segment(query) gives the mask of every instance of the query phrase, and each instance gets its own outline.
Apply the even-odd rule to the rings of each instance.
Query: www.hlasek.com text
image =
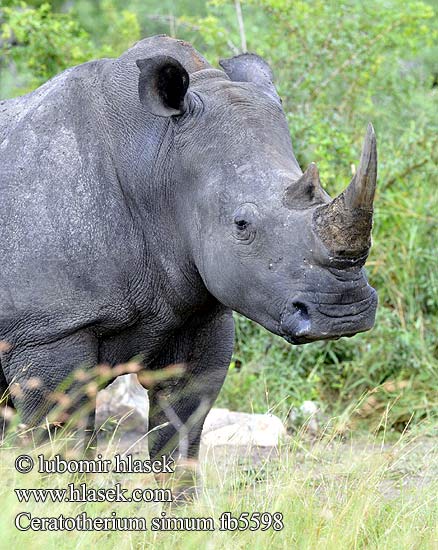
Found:
[[[114,502],[118,503],[127,502],[172,502],[173,496],[170,489],[160,488],[135,488],[129,492],[127,488],[123,488],[120,483],[116,483],[113,487],[99,487],[101,488],[88,487],[86,483],[80,483],[78,486],[73,483],[69,483],[66,488],[26,488],[14,489],[17,499],[21,503],[25,503],[34,502],[39,503],[54,502]]]

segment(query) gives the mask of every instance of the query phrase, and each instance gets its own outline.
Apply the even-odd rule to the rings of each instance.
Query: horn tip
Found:
[[[371,138],[375,140],[375,131],[372,123],[370,122],[368,122],[367,129],[367,137]]]
[[[320,185],[319,172],[318,168],[315,162],[311,162],[308,167],[305,173],[307,177],[308,177],[314,186],[318,186]]]
[[[368,122],[367,130],[364,142],[364,147],[362,151],[362,158],[367,158],[373,157],[375,161],[377,157],[377,146],[376,137],[375,133],[374,128],[371,122]]]

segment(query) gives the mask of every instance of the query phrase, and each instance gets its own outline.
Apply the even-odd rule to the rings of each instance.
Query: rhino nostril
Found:
[[[295,309],[300,315],[301,319],[304,321],[308,321],[309,319],[309,315],[307,306],[302,302],[298,301],[294,301],[293,303],[292,301],[292,305]]]
[[[311,315],[309,312],[309,307],[302,301],[298,299],[294,299],[289,301],[282,315],[280,323],[281,329],[287,340],[293,343],[302,343],[302,339],[308,336],[311,332],[312,328]]]
[[[293,300],[289,304],[284,314],[281,322],[281,326],[284,333],[293,339],[296,338],[302,337],[309,334],[311,330],[311,321],[307,305],[301,301],[297,300]]]

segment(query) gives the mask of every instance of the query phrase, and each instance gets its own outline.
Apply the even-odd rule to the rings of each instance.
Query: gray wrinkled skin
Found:
[[[158,369],[173,363],[185,363],[186,375],[151,389],[151,416],[149,429],[167,420],[163,407],[163,398],[183,422],[190,420],[188,456],[196,457],[203,421],[223,383],[233,348],[233,309],[294,343],[353,334],[373,327],[377,299],[359,264],[335,262],[312,229],[314,209],[330,200],[324,193],[316,200],[305,190],[293,193],[295,203],[284,204],[285,190],[303,175],[293,153],[284,113],[266,75],[247,82],[232,82],[225,72],[213,69],[189,44],[161,36],[141,41],[118,59],[103,59],[69,69],[29,95],[0,103],[1,266],[0,275],[0,338],[12,346],[2,357],[1,386],[17,382],[22,390],[12,398],[28,423],[37,423],[48,410],[47,396],[77,367],[106,363],[114,365],[141,353],[146,369]],[[135,61],[165,55],[178,60],[190,76],[190,87],[178,105],[167,115],[155,88],[143,74],[144,98],[139,98],[139,68]],[[171,426],[156,432],[150,455],[176,448],[175,428]],[[40,388],[27,389],[25,381],[37,376],[44,382]],[[146,62],[141,70],[156,70]]]

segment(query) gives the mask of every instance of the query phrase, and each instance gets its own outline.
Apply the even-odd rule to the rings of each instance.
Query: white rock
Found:
[[[207,416],[201,438],[201,460],[208,462],[212,460],[231,465],[230,458],[246,458],[252,463],[262,461],[278,450],[282,437],[286,435],[286,430],[281,420],[272,414],[255,414],[234,412],[227,409],[213,408]],[[110,386],[98,393],[97,404],[97,425],[105,424],[103,432],[99,434],[99,440],[103,443],[116,429],[115,440],[113,435],[112,439],[121,448],[130,448],[134,443],[137,453],[147,451],[147,438],[142,437],[147,433],[149,406],[147,393],[139,383],[135,373],[118,377]],[[108,418],[113,420],[105,423]],[[136,444],[137,439],[141,444]]]
[[[222,476],[228,471],[233,471],[237,463],[241,466],[245,463],[252,465],[261,464],[266,460],[278,455],[279,447],[282,438],[286,433],[285,427],[278,417],[268,414],[254,414],[234,412],[224,409],[212,409],[207,417],[201,437],[200,462],[206,466],[215,466]]]
[[[301,413],[306,416],[308,417],[316,414],[319,410],[319,408],[316,402],[308,400],[307,400],[302,403],[302,404],[300,408]]]
[[[120,376],[105,389],[99,392],[97,398],[96,425],[102,425],[109,418],[119,421],[124,430],[134,430],[138,432],[146,433],[148,428],[149,403],[148,399],[147,392],[139,383],[135,374],[129,374]],[[106,428],[111,431],[107,422]],[[116,425],[115,421],[112,425]]]
[[[279,418],[270,414],[255,414],[232,412],[227,409],[212,409],[206,419],[201,439],[202,443],[208,447],[225,445],[240,446],[251,446],[274,447],[278,445],[282,436],[286,433],[285,427]]]
[[[315,435],[319,432],[320,410],[318,405],[315,401],[305,400],[299,408],[293,408],[289,415],[289,419],[292,428],[297,429],[304,427],[309,434]]]

